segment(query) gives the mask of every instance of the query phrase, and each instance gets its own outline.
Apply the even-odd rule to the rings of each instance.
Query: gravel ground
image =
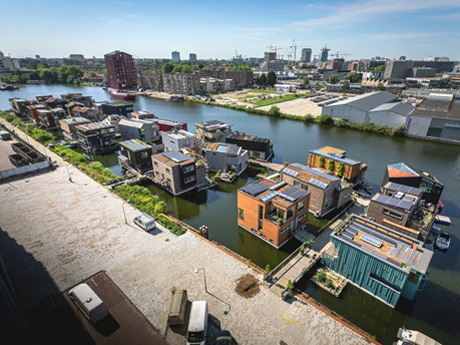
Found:
[[[134,226],[132,220],[139,212],[79,171],[71,166],[70,171],[73,182],[69,182],[66,168],[0,185],[0,250],[16,287],[19,300],[26,308],[32,308],[49,292],[55,290],[63,291],[101,270],[105,271],[159,331],[165,330],[171,288],[187,289],[190,300],[208,300],[210,314],[221,329],[229,329],[240,344],[279,344],[281,339],[288,344],[368,344],[364,338],[312,306],[296,300],[285,303],[261,283],[259,293],[249,299],[238,295],[235,290],[238,279],[249,273],[261,281],[261,275],[209,243],[190,233],[177,237],[169,232],[157,230],[149,234]],[[204,287],[203,271],[195,272],[195,268],[206,268],[207,294]],[[123,205],[125,210],[128,224],[124,224]]]

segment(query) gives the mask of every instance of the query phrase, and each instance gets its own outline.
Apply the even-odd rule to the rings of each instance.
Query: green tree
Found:
[[[187,65],[184,65],[182,68],[182,72],[185,73],[191,73],[192,71],[192,70],[191,66]]]
[[[303,84],[304,86],[308,86],[310,83],[310,81],[308,77],[307,76],[304,80]]]
[[[34,71],[30,73],[29,78],[31,80],[40,80],[40,73],[38,71]]]
[[[166,73],[170,73],[172,72],[174,68],[174,64],[170,63],[172,62],[169,62],[165,63],[162,67],[162,72]]]
[[[383,65],[378,66],[374,69],[377,71],[383,71],[381,72],[385,71],[386,66],[385,64]]]
[[[379,82],[376,88],[376,91],[385,91],[385,87],[384,87],[383,83],[380,82],[380,84]]]
[[[344,79],[348,80],[352,83],[357,83],[360,79],[361,78],[359,74],[355,72],[349,72],[349,73],[345,75]]]
[[[182,72],[182,66],[179,64],[175,64],[173,68],[172,73],[178,73]]]
[[[335,84],[339,82],[340,80],[340,79],[339,75],[335,74],[331,74],[328,80],[329,83],[331,84]]]
[[[276,106],[272,106],[268,112],[268,114],[272,116],[279,117],[281,116],[280,108]]]
[[[258,85],[265,86],[267,85],[267,78],[266,74],[262,74],[257,78],[259,79],[258,84]]]
[[[275,72],[271,71],[267,73],[267,79],[266,81],[267,85],[272,87],[276,84],[277,78]]]
[[[348,80],[344,80],[344,81],[340,89],[342,90],[340,91],[345,91],[350,89],[350,84]]]
[[[334,166],[334,162],[331,158],[330,160],[329,158],[327,166],[327,170],[332,171],[333,171]]]

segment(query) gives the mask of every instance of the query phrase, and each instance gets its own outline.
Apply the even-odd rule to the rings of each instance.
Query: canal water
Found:
[[[447,253],[436,252],[430,266],[430,275],[425,289],[417,294],[414,302],[400,301],[396,309],[392,309],[358,289],[348,285],[340,298],[335,298],[304,279],[298,286],[319,301],[374,336],[384,344],[392,344],[399,327],[419,330],[445,344],[460,344],[460,146],[450,145],[405,138],[394,138],[283,119],[272,118],[223,108],[184,102],[174,102],[142,97],[133,102],[135,110],[148,110],[160,117],[187,122],[189,131],[195,132],[195,123],[215,119],[232,124],[232,129],[272,139],[275,151],[274,163],[297,162],[306,164],[309,150],[329,145],[347,150],[349,157],[365,161],[369,165],[365,180],[377,190],[381,184],[386,165],[402,161],[434,174],[445,186],[442,198],[445,205],[443,214],[450,217],[454,223],[451,227],[442,227],[451,234],[451,246]],[[236,190],[255,178],[250,171],[232,185],[222,184],[211,190],[176,198],[152,185],[147,187],[166,201],[170,213],[195,227],[206,224],[213,239],[246,257],[262,267],[269,264],[273,267],[287,256],[298,245],[294,241],[278,251],[237,226]],[[19,97],[32,98],[41,94],[58,95],[69,92],[78,92],[92,96],[96,100],[112,100],[107,92],[98,87],[76,87],[57,85],[27,85],[15,91],[4,91],[0,93],[0,109],[9,109],[8,97]],[[121,173],[115,154],[96,158],[117,173]]]

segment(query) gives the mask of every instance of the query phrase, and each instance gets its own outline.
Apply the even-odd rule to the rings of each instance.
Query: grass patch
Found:
[[[55,142],[54,136],[50,133],[48,131],[37,128],[35,124],[27,124],[19,117],[12,113],[7,112],[3,111],[0,111],[0,116],[25,133],[43,145],[47,145]]]
[[[273,89],[249,89],[247,90],[246,91],[246,92],[251,93],[255,93],[268,94],[275,93],[277,92]]]
[[[156,221],[163,226],[167,228],[174,234],[178,236],[182,235],[183,234],[188,230],[186,229],[167,218],[161,215],[156,217]]]
[[[108,185],[123,180],[123,178],[116,175],[109,169],[103,166],[103,164],[97,161],[89,162],[86,159],[84,155],[62,145],[58,145],[54,147],[54,152],[65,160],[72,164],[78,168],[92,178],[103,185]]]
[[[129,203],[141,211],[154,217],[161,213],[165,212],[166,208],[165,202],[160,200],[158,196],[151,193],[147,188],[137,185],[120,185],[113,188],[113,192],[119,196],[123,199],[127,201],[129,200]]]
[[[263,100],[252,102],[256,107],[260,107],[279,103],[293,100],[305,96],[302,94],[292,94],[281,97],[275,97]]]

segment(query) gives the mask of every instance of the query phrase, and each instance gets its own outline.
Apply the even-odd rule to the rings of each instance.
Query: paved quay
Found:
[[[234,292],[238,279],[250,272],[261,281],[262,277],[259,273],[190,232],[178,237],[169,232],[157,230],[149,234],[133,226],[132,219],[140,212],[119,198],[75,168],[70,165],[71,183],[65,166],[52,172],[41,174],[0,185],[0,250],[16,287],[19,299],[26,309],[34,307],[55,285],[61,292],[104,269],[109,276],[161,333],[165,330],[171,288],[187,289],[189,300],[206,300],[209,304],[209,312],[220,324],[221,329],[228,329],[240,344],[279,344],[281,340],[290,345],[299,344],[369,344],[366,339],[309,304],[298,300],[284,302],[264,285],[260,285],[260,292],[248,300]],[[51,279],[43,279],[31,257],[45,267]],[[202,270],[195,274],[196,268],[205,268],[209,295],[205,290]],[[123,208],[126,214],[128,225],[124,221]],[[11,245],[13,239],[21,249]],[[213,294],[226,303],[215,298]]]

